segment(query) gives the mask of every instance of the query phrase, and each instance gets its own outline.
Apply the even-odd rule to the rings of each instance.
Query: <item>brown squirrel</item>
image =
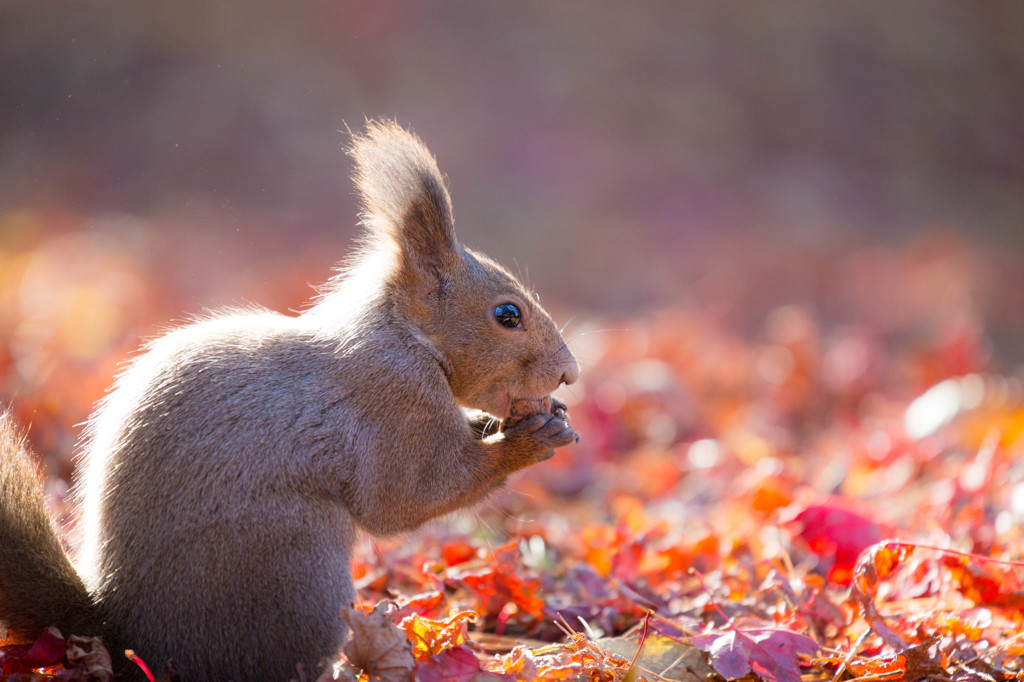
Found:
[[[0,617],[14,630],[52,626],[82,634],[102,633],[112,652],[128,646],[153,667],[172,660],[183,680],[287,680],[301,663],[307,675],[335,656],[346,634],[339,612],[355,598],[349,564],[356,527],[383,536],[408,531],[437,516],[473,504],[503,484],[509,474],[554,455],[553,449],[577,441],[562,403],[498,432],[495,426],[514,400],[540,398],[578,378],[580,368],[554,323],[531,292],[496,262],[457,243],[447,189],[433,157],[418,138],[392,122],[370,123],[350,147],[366,230],[362,248],[309,309],[294,317],[263,310],[223,312],[183,326],[150,343],[121,375],[88,423],[77,493],[84,532],[77,573],[46,516],[37,475],[10,421],[0,429]],[[121,672],[130,680],[139,676],[132,665]]]

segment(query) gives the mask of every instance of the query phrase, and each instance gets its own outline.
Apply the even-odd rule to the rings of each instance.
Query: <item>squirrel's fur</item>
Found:
[[[76,574],[44,511],[40,486],[19,438],[7,424],[0,436],[0,619],[20,629],[53,625],[82,634],[102,633],[114,654],[129,646],[154,668],[172,659],[183,680],[286,680],[299,663],[308,675],[337,652],[345,634],[339,611],[355,597],[349,564],[356,527],[377,534],[395,534],[481,499],[517,470],[551,456],[553,449],[576,440],[562,411],[533,417],[496,434],[466,410],[471,408],[502,418],[514,399],[540,397],[578,378],[578,365],[551,319],[528,290],[501,266],[456,242],[447,188],[432,156],[418,139],[393,123],[370,123],[350,147],[367,230],[362,249],[308,310],[294,317],[261,310],[223,312],[181,327],[154,341],[128,366],[88,423],[77,493],[84,535]],[[522,323],[516,329],[501,325],[494,308],[508,302],[519,308]]]

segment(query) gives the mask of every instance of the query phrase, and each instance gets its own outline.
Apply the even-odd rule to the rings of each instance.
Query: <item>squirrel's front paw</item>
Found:
[[[505,438],[513,449],[528,453],[537,462],[551,458],[554,454],[554,448],[565,446],[579,440],[578,436],[569,423],[566,410],[562,407],[549,412],[530,416],[506,428],[503,432]]]

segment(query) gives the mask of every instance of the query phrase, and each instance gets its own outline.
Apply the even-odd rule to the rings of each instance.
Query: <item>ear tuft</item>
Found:
[[[373,235],[386,235],[397,243],[405,261],[417,265],[425,265],[435,269],[451,263],[457,252],[449,195],[435,159],[418,137],[392,121],[369,121],[363,134],[354,134],[352,144],[348,151],[355,163],[354,180],[362,202],[363,222]]]

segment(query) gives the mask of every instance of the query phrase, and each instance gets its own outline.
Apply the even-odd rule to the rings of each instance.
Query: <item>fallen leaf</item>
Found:
[[[503,672],[508,675],[512,675],[516,680],[532,680],[540,676],[540,669],[536,658],[526,646],[515,646],[510,653],[492,660],[492,672]]]
[[[759,629],[730,630],[726,632],[698,636],[691,639],[694,646],[710,654],[712,665],[726,679],[737,679],[752,672],[769,682],[800,682],[799,655],[810,655],[819,651],[820,647],[815,641],[804,635],[784,629],[767,628]]]
[[[416,666],[414,678],[416,682],[482,682],[486,680],[512,682],[517,679],[512,676],[483,670],[480,661],[474,653],[465,644],[446,649],[429,660]]]
[[[28,645],[11,645],[0,647],[0,674],[30,673],[36,669],[51,667],[59,664],[63,661],[67,647],[67,643],[59,631],[54,626],[44,630],[35,641]]]
[[[105,682],[112,679],[113,673],[111,658],[100,637],[86,637],[71,635],[68,639],[68,644],[66,652],[66,658],[69,665],[82,665],[88,679],[98,682]]]
[[[679,682],[703,682],[715,673],[714,669],[706,663],[698,648],[659,634],[651,634],[644,639],[642,649],[636,636],[599,639],[594,643],[601,648],[634,662],[634,665],[658,675],[662,678]]]
[[[832,561],[828,579],[839,584],[849,584],[853,569],[861,552],[882,540],[883,529],[877,522],[865,515],[847,508],[836,499],[825,503],[808,505],[801,508],[792,516],[792,522],[800,527],[798,535],[806,541],[811,551],[821,557],[829,557]]]
[[[415,664],[411,645],[404,632],[393,624],[386,614],[388,603],[384,602],[378,604],[368,613],[349,608],[342,611],[342,618],[349,625],[350,637],[342,649],[351,665],[366,674],[371,682],[406,682]]]
[[[413,647],[413,655],[417,661],[425,661],[449,648],[463,644],[468,639],[467,624],[477,620],[477,613],[470,611],[462,611],[444,620],[434,620],[414,614],[403,619],[397,627],[405,632]]]

